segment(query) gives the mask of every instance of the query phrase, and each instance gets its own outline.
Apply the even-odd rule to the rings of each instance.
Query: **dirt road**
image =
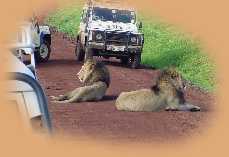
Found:
[[[62,104],[48,103],[55,132],[74,135],[76,137],[83,136],[95,139],[111,140],[120,141],[124,140],[141,142],[160,141],[166,141],[180,138],[189,137],[196,133],[199,134],[206,129],[209,116],[211,118],[213,97],[209,94],[207,94],[191,87],[187,89],[186,97],[190,103],[199,105],[203,111],[194,113],[188,112],[157,112],[145,113],[141,112],[137,113],[117,111],[114,106],[115,98],[123,91],[129,91],[149,87],[153,78],[157,77],[158,71],[150,69],[143,69],[134,70],[123,67],[117,62],[111,62],[104,60],[110,71],[112,80],[111,85],[104,100],[100,102],[93,102],[74,104]],[[48,97],[49,96],[62,94],[75,88],[80,86],[80,83],[76,76],[82,64],[78,62],[76,62],[74,52],[75,45],[62,37],[60,33],[53,34],[53,35],[51,60],[47,63],[41,64],[38,67],[38,73],[40,81]]]

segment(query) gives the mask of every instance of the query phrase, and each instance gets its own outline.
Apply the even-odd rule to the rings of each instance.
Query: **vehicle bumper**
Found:
[[[126,55],[141,53],[142,49],[142,46],[129,45],[125,44],[127,45],[123,45],[107,44],[105,43],[89,42],[88,44],[89,48],[96,50],[97,54],[96,52],[95,55],[98,54],[96,55],[111,56],[128,56]]]

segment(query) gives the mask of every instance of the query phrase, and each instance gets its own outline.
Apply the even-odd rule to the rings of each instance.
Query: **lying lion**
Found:
[[[200,107],[189,104],[187,104],[184,98],[183,92],[184,86],[181,76],[175,69],[171,68],[170,69],[164,70],[160,75],[155,85],[150,89],[144,89],[136,91],[129,92],[125,92],[121,93],[119,97],[117,98],[116,103],[115,105],[118,110],[129,111],[157,111],[161,110],[172,111],[200,111]]]
[[[61,95],[57,97],[53,96],[51,98],[55,101],[53,102],[62,103],[69,103],[80,102],[93,101],[97,101],[101,100],[104,96],[110,84],[110,75],[108,70],[102,62],[98,62],[92,59],[88,59],[84,64],[78,74],[77,74],[79,79],[84,85],[84,87],[79,87],[74,90],[63,95]]]

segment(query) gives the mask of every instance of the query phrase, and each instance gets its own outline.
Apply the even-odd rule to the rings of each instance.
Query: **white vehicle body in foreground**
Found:
[[[25,111],[29,111],[27,113],[29,118],[33,118],[41,115],[41,111],[39,107],[39,104],[37,100],[36,94],[33,89],[30,85],[24,82],[17,80],[11,80],[7,83],[9,83],[9,91],[12,99],[15,99],[18,103],[21,113],[25,113]],[[20,60],[13,56],[12,57],[12,63],[14,64],[9,72],[17,74],[15,73],[23,74],[29,77],[35,81],[36,81],[36,78],[29,68],[26,67]]]
[[[35,76],[31,70],[17,58],[15,56],[11,56],[11,61],[13,65],[9,73],[10,78],[7,82],[8,87],[8,100],[15,103],[19,111],[22,116],[21,116],[27,126],[31,127],[31,126],[35,129],[39,129],[44,128],[49,131],[51,131],[51,123],[47,104],[47,100],[45,95],[44,92]]]
[[[10,76],[7,82],[8,88],[9,86],[8,93],[8,97],[9,101],[14,102],[19,110],[26,125],[31,126],[36,129],[44,128],[49,131],[51,131],[51,123],[47,104],[47,100],[43,90],[40,85],[37,79],[34,53],[34,45],[33,41],[31,37],[29,25],[23,25],[21,31],[18,36],[18,40],[14,44],[10,45],[10,49],[14,55],[10,55],[11,68],[8,72]],[[23,55],[29,55],[31,59],[29,64],[24,63]]]

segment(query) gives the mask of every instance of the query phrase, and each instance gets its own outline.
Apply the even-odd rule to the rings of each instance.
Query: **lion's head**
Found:
[[[177,90],[182,91],[186,88],[185,87],[182,76],[181,75],[175,68],[171,68],[164,70],[162,73],[162,79],[168,80],[170,84],[172,84]]]
[[[89,75],[90,74],[91,74],[94,68],[95,62],[93,60],[89,60],[89,58],[83,65],[80,70],[77,74],[78,77],[81,82],[84,83],[88,77]]]
[[[106,83],[109,88],[110,82],[110,75],[108,70],[102,62],[98,62],[92,59],[87,59],[89,60],[86,60],[80,71],[79,71],[77,75],[78,75],[79,80],[86,85],[92,85],[93,83],[101,81]]]
[[[173,68],[169,68],[162,71],[156,82],[156,85],[153,86],[154,91],[155,89],[160,90],[158,89],[163,90],[163,89],[167,90],[169,89],[177,91],[182,92],[185,90],[185,86],[181,75],[176,69],[172,67]]]

